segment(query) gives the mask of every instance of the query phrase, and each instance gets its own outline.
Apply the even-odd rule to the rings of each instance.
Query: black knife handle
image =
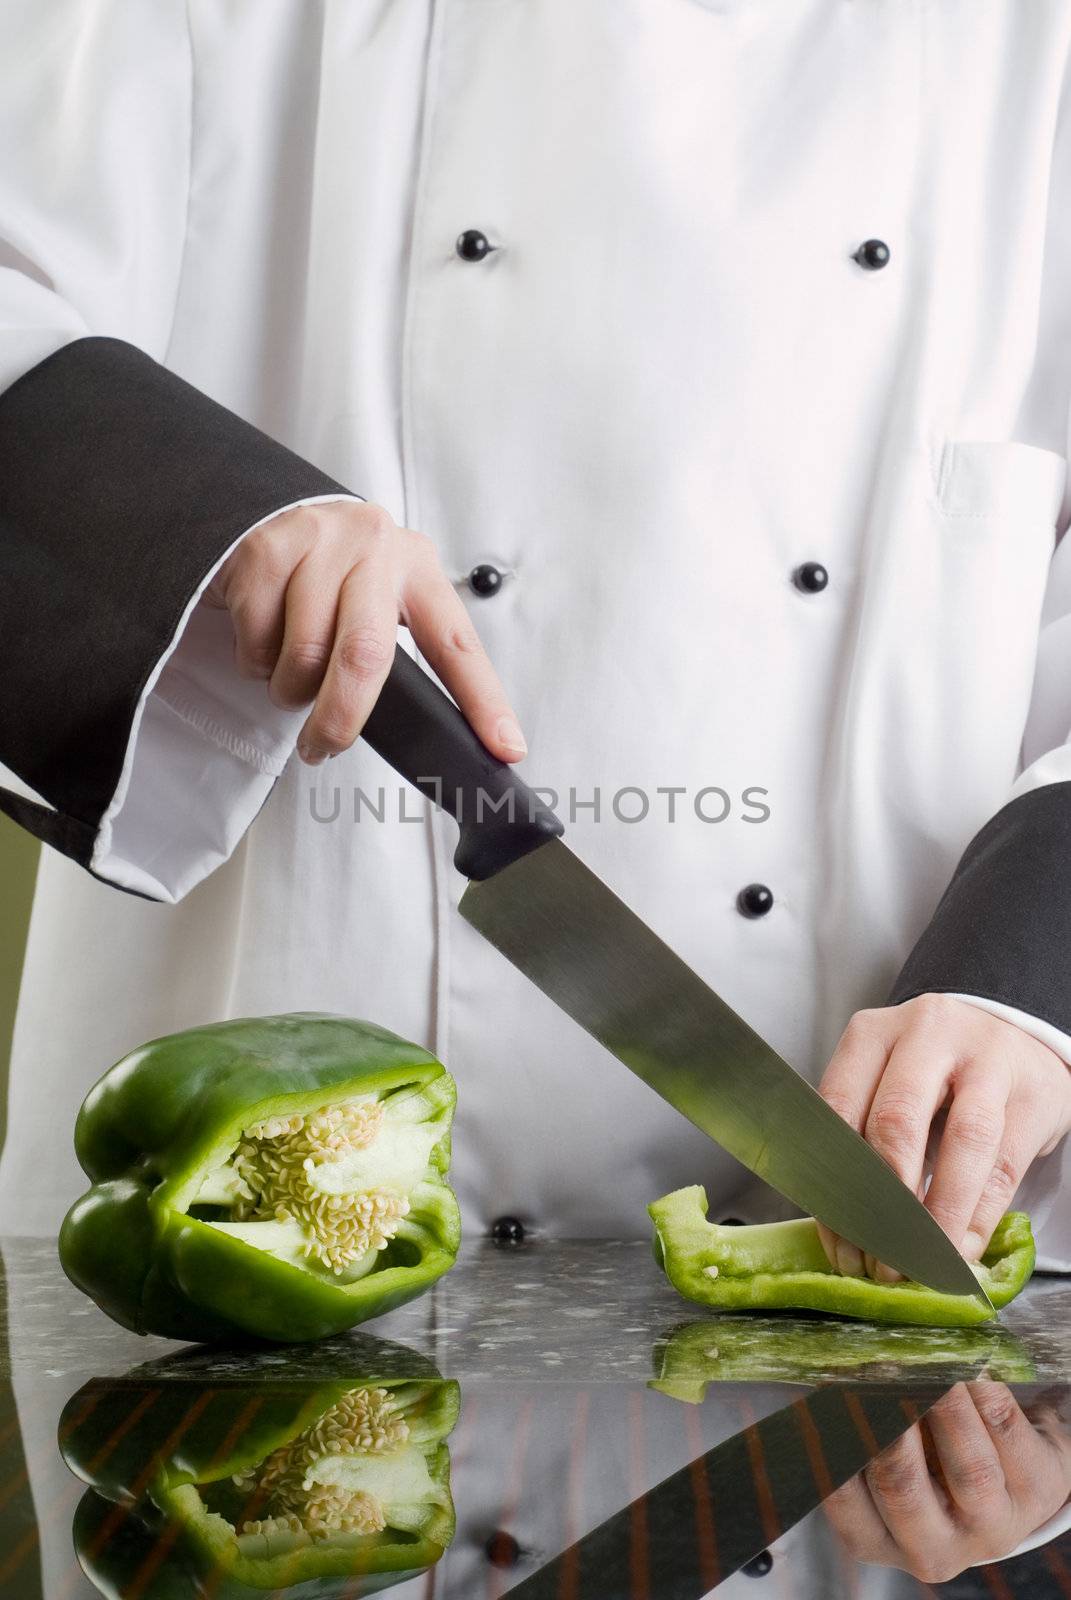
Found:
[[[454,859],[456,867],[471,880],[484,880],[565,830],[557,816],[515,773],[514,769],[491,756],[452,701],[399,645],[388,679],[363,730],[363,738],[404,778],[458,820],[461,835]]]

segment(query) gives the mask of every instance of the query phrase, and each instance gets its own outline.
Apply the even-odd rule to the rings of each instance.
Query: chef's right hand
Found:
[[[818,1087],[823,1097],[877,1152],[927,1207],[968,1262],[980,1259],[1034,1159],[1051,1154],[1071,1128],[1071,1070],[1058,1054],[1025,1030],[950,994],[925,994],[895,1005],[856,1012],[841,1038]],[[829,1260],[841,1273],[893,1282],[901,1275],[818,1225]],[[927,1183],[926,1172],[932,1152],[932,1179]]]
[[[1000,1560],[1057,1513],[1071,1492],[1071,1440],[1055,1408],[1042,1400],[1025,1413],[1007,1386],[990,1380],[958,1384],[935,1403],[923,1419],[823,1502],[827,1517],[856,1560],[902,1568],[927,1585],[947,1581],[971,1565]]]
[[[433,544],[426,536],[397,526],[384,508],[369,503],[339,502],[295,508],[275,516],[241,541],[216,574],[204,597],[208,604],[229,609],[234,623],[236,665],[245,677],[266,679],[271,700],[282,709],[312,708],[298,738],[298,755],[311,766],[348,748],[358,737],[390,672],[399,620],[409,628],[420,651],[458,703],[487,750],[505,762],[519,761],[527,750],[517,719],[462,603],[440,565]]]

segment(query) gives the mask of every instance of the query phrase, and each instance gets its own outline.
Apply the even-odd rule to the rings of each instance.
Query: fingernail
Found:
[[[874,1277],[875,1281],[887,1284],[891,1284],[901,1281],[903,1276],[899,1271],[883,1263],[878,1262],[875,1268]]]
[[[967,1261],[972,1262],[977,1261],[983,1253],[988,1243],[981,1235],[971,1229],[964,1237],[961,1253]]]
[[[528,748],[522,732],[516,720],[508,716],[504,716],[499,719],[496,730],[498,739],[502,746],[510,752],[525,755]]]
[[[323,763],[327,758],[328,753],[307,745],[299,744],[298,753],[302,761],[311,766],[317,766]]]
[[[842,1276],[861,1277],[865,1276],[862,1252],[855,1246],[846,1240],[838,1240],[836,1248],[836,1262],[838,1271]]]

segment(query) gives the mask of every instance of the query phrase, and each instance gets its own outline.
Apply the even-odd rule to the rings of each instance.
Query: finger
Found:
[[[313,553],[301,561],[293,573],[286,591],[284,631],[278,658],[269,684],[269,694],[274,704],[285,709],[295,709],[313,702],[323,681],[331,655],[336,629],[340,587],[345,575],[338,562]]]
[[[1042,1503],[1053,1502],[1053,1510],[1066,1499],[1071,1485],[1069,1481],[1069,1444],[1066,1432],[1062,1427],[1052,1433],[1038,1427],[1024,1411],[1008,1386],[991,1381],[976,1381],[967,1385],[972,1402],[999,1460],[1009,1495],[1017,1502],[1034,1496]]]
[[[965,1248],[967,1229],[993,1178],[1003,1139],[1010,1082],[1004,1070],[984,1059],[974,1062],[960,1084],[955,1085],[924,1204],[958,1249]],[[982,1242],[973,1239],[974,1256],[980,1254],[989,1236]]]
[[[1023,1407],[1033,1430],[1061,1457],[1068,1482],[1068,1491],[1071,1495],[1071,1432],[1064,1418],[1064,1398],[1058,1394],[1054,1397],[1051,1388]]]
[[[944,1097],[954,1064],[942,1047],[929,1041],[924,1033],[916,1030],[896,1041],[868,1112],[864,1131],[867,1141],[916,1195],[922,1183],[928,1135],[933,1118]],[[873,1275],[880,1281],[896,1282],[902,1275],[884,1264],[875,1264]]]
[[[891,1019],[886,1011],[864,1011],[855,1013],[841,1037],[818,1086],[823,1099],[857,1132],[862,1133],[870,1105],[888,1059],[892,1038]],[[819,1222],[819,1234],[830,1263],[845,1276],[864,1276],[863,1252]]]
[[[229,588],[227,602],[235,632],[234,664],[242,677],[253,679],[270,679],[278,659],[284,632],[284,612],[288,573],[281,571],[276,575],[267,577],[261,572],[256,582],[236,580]]]
[[[926,1425],[933,1443],[945,1486],[960,1520],[971,1530],[988,1527],[997,1533],[1010,1508],[1005,1472],[994,1440],[966,1384],[959,1383],[927,1412]],[[1000,1389],[1003,1385],[984,1385],[985,1388]],[[996,1396],[990,1403],[996,1410]]]
[[[852,1018],[841,1036],[818,1086],[819,1092],[829,1105],[858,1132],[862,1133],[868,1112],[897,1035],[895,1012],[885,1010],[860,1010]]]
[[[863,1469],[876,1508],[890,1535],[914,1567],[925,1567],[934,1551],[945,1547],[954,1530],[953,1524],[941,1505],[926,1462],[921,1430],[916,1424]]]
[[[864,1476],[860,1473],[828,1496],[822,1504],[827,1520],[850,1555],[859,1561],[883,1565],[898,1565],[899,1552],[875,1506]]]
[[[1019,1100],[1014,1095],[1005,1108],[1003,1134],[965,1234],[962,1249],[969,1260],[977,1259],[983,1254],[1000,1219],[1009,1208],[1027,1170],[1044,1143],[1049,1125],[1048,1109]]]
[[[298,740],[299,755],[312,766],[348,748],[357,738],[378,697],[393,662],[397,623],[397,599],[389,565],[370,557],[351,568],[340,588],[336,629],[331,654],[319,693]]]
[[[819,1221],[817,1225],[820,1241],[830,1264],[840,1275],[860,1277],[864,1276],[863,1257],[857,1247],[834,1232]]]
[[[410,570],[402,596],[402,615],[425,659],[454,698],[486,749],[504,762],[518,762],[528,751],[517,717],[462,602],[421,539],[422,554]]]

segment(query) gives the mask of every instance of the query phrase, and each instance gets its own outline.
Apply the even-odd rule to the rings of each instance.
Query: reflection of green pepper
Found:
[[[90,1092],[78,1118],[75,1150],[94,1186],[70,1209],[60,1234],[60,1256],[67,1275],[117,1321],[140,1332],[194,1340],[245,1333],[287,1341],[322,1338],[413,1299],[453,1264],[461,1235],[457,1203],[446,1183],[455,1088],[441,1064],[426,1051],[368,1023],[312,1013],[228,1021],[155,1040],[118,1062]]]
[[[655,1228],[655,1255],[676,1289],[687,1299],[721,1309],[806,1309],[883,1323],[961,1327],[986,1322],[992,1314],[974,1297],[942,1294],[912,1282],[889,1284],[839,1275],[827,1259],[813,1218],[750,1226],[723,1226],[708,1222],[706,1191],[695,1185],[674,1192],[648,1206]],[[996,1309],[1008,1303],[1027,1284],[1036,1255],[1028,1216],[1011,1212],[1001,1220],[975,1272]]]
[[[950,1381],[981,1376],[1008,1383],[1029,1383],[1036,1377],[1036,1365],[1020,1341],[998,1324],[948,1331],[938,1328],[891,1328],[819,1320],[767,1319],[729,1315],[679,1325],[653,1352],[655,1377],[648,1386],[682,1401],[702,1403],[709,1382],[787,1382],[812,1386],[841,1380],[890,1383],[899,1380],[909,1367],[913,1378]]]
[[[186,1382],[136,1383],[93,1380],[70,1399],[60,1422],[61,1449],[68,1464],[90,1487],[75,1515],[75,1546],[84,1570],[105,1596],[137,1592],[149,1600],[236,1599],[297,1587],[301,1600],[377,1592],[434,1565],[452,1538],[455,1524],[445,1440],[458,1417],[458,1385],[433,1377],[274,1385],[261,1373],[256,1381],[204,1389]]]

